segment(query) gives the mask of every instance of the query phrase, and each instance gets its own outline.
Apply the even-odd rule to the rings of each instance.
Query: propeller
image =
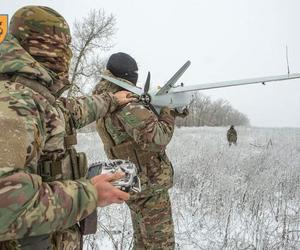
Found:
[[[146,80],[143,91],[144,91],[143,94],[141,94],[139,99],[143,104],[151,109],[157,116],[159,115],[157,111],[151,103],[152,99],[150,94],[148,93],[150,88],[150,81],[151,75],[149,71],[148,72]]]
[[[140,100],[143,104],[148,105],[151,103],[151,97],[148,93],[148,92],[150,88],[150,79],[151,77],[150,72],[148,72],[146,80],[144,87],[143,94],[140,95]]]
[[[148,73],[144,87],[144,89],[143,90],[135,86],[130,85],[127,83],[115,78],[102,74],[101,77],[102,77],[107,80],[139,96],[139,101],[143,103],[144,105],[149,107],[157,116],[158,114],[158,113],[151,103],[151,101],[152,99],[150,94],[148,93],[150,88],[150,81],[151,75],[149,71]]]

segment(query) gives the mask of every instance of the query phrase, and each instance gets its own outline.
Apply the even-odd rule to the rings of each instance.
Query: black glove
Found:
[[[174,115],[175,117],[179,117],[184,118],[189,114],[189,112],[188,108],[185,108],[180,111],[176,108],[174,110],[173,108]]]

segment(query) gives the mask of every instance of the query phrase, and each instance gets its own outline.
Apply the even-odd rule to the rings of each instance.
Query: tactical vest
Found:
[[[133,162],[141,172],[143,170],[144,166],[148,164],[151,159],[158,158],[161,160],[165,160],[166,156],[165,152],[157,152],[146,150],[144,149],[131,138],[120,144],[116,145],[116,144],[107,130],[105,124],[105,118],[102,118],[97,121],[97,130],[104,145],[104,149],[106,154],[109,159],[120,159],[129,160]]]
[[[41,176],[43,182],[50,182],[60,180],[76,180],[85,177],[87,170],[87,158],[85,153],[77,153],[74,147],[77,143],[77,134],[72,115],[67,106],[66,108],[65,108],[59,105],[58,109],[64,117],[66,128],[65,126],[66,135],[64,138],[64,143],[66,151],[65,155],[62,159],[55,161],[48,161],[41,158],[38,162],[37,170],[37,174]],[[58,104],[56,99],[47,88],[35,81],[21,76],[15,76],[11,77],[6,75],[0,75],[0,80],[8,80],[12,82],[17,82],[33,90],[43,96],[52,106],[57,107]],[[50,235],[43,235],[39,236],[29,237],[15,241],[11,241],[12,247],[16,244],[16,249],[25,250],[37,249],[42,250],[47,250],[51,249],[51,239]],[[11,244],[8,242],[3,242],[3,244]],[[0,250],[2,246],[0,241]]]
[[[74,180],[79,179],[85,176],[87,169],[87,159],[85,153],[77,153],[74,147],[77,143],[77,135],[76,130],[71,112],[69,111],[68,107],[65,108],[61,105],[57,108],[61,110],[65,120],[66,128],[65,126],[66,135],[64,138],[64,143],[66,150],[66,154],[62,159],[55,161],[49,161],[45,160],[41,157],[38,163],[37,174],[41,176],[44,182],[49,182],[59,180]],[[41,95],[48,100],[48,101],[52,106],[57,107],[58,105],[56,99],[47,88],[33,80],[20,76],[14,76],[9,80],[11,81],[20,83],[25,86],[28,87]]]
[[[65,130],[67,135],[64,138],[64,145],[66,150],[66,154],[62,159],[55,161],[48,161],[40,159],[38,163],[38,173],[42,178],[46,182],[58,180],[76,180],[85,177],[87,169],[87,159],[85,153],[81,152],[77,153],[74,147],[77,143],[77,135],[73,119],[68,109],[60,107],[64,111],[62,113],[64,117],[66,124]]]

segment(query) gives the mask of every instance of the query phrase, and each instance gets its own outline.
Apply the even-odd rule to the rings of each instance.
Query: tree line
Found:
[[[228,126],[232,125],[241,126],[245,126],[250,125],[250,121],[246,115],[233,108],[229,102],[225,100],[220,99],[213,101],[210,97],[198,92],[194,96],[194,100],[189,108],[189,114],[186,118],[176,120],[176,125],[180,127],[181,126],[191,127],[208,126]]]

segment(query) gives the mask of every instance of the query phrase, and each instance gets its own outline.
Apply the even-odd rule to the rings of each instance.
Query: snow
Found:
[[[198,128],[177,128],[171,142],[167,147],[167,151],[175,169],[174,186],[170,191],[174,219],[176,242],[176,249],[188,250],[193,249],[280,249],[300,249],[300,196],[299,192],[300,180],[300,128],[267,128],[237,127],[238,137],[238,145],[229,147],[226,140],[226,132],[228,128],[220,127],[200,127]],[[132,249],[132,233],[129,210],[126,205],[113,205],[99,210],[98,233],[86,239],[85,249]],[[97,133],[80,133],[78,149],[87,153],[90,162],[98,161],[106,159],[103,148]]]

